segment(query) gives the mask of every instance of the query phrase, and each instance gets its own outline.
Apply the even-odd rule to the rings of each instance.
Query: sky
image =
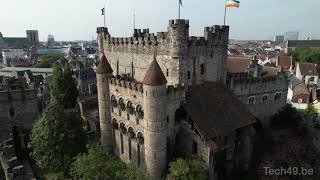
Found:
[[[136,13],[136,28],[150,28],[150,32],[155,32],[166,31],[169,19],[175,19],[178,15],[178,0],[0,0],[0,31],[6,37],[24,37],[26,29],[38,29],[40,41],[46,41],[48,34],[53,34],[56,40],[91,40],[96,37],[96,27],[103,26],[103,16],[101,16],[101,9],[106,4],[107,26],[112,36],[126,37],[131,36],[133,29],[133,9]],[[307,36],[320,36],[320,0],[241,0],[240,8],[229,8],[227,11],[227,18],[226,22],[230,27],[230,38],[235,39],[255,40],[260,39],[272,39],[274,35],[281,34],[287,31],[296,30],[300,32],[300,40]],[[181,18],[190,19],[190,35],[203,36],[203,28],[207,26],[223,24],[224,8],[224,4],[225,0],[183,0],[183,6],[181,10]]]

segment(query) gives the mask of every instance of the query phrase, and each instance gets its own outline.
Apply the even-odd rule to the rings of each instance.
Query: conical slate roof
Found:
[[[96,73],[99,74],[111,74],[113,71],[105,55],[103,54],[97,67]]]
[[[143,80],[142,83],[146,85],[156,86],[166,84],[167,82],[167,81],[159,65],[156,60],[157,59],[154,59],[147,70]]]

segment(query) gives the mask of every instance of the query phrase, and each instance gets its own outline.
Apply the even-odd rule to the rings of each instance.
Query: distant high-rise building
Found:
[[[274,41],[277,43],[280,43],[284,41],[284,35],[277,35],[274,37]]]
[[[297,31],[289,31],[285,33],[284,34],[284,39],[285,41],[292,40],[298,40],[299,36],[299,32]]]
[[[48,47],[49,46],[53,45],[55,40],[54,41],[54,36],[50,34],[49,34],[47,40]]]
[[[37,44],[39,43],[39,39],[38,30],[26,30],[27,38],[28,42],[29,42],[33,44]]]

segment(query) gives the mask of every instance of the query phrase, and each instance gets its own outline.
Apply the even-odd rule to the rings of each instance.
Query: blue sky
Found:
[[[39,29],[40,40],[45,40],[48,34],[53,34],[57,40],[88,40],[96,36],[95,31],[97,26],[103,26],[103,20],[100,9],[107,3],[107,24],[113,36],[130,36],[132,33],[133,23],[132,16],[134,8],[136,12],[137,27],[142,28],[150,28],[150,32],[166,31],[169,19],[177,18],[177,12],[178,0],[68,0],[0,0],[0,31],[5,36],[25,36],[25,29]],[[307,36],[320,36],[320,0],[241,0],[241,5],[239,9],[235,8],[228,9],[227,24],[230,25],[230,38],[243,39],[270,39],[275,35],[291,30],[299,30],[301,39]],[[190,35],[203,35],[203,27],[223,23],[224,5],[224,0],[183,0],[182,17],[190,20]]]

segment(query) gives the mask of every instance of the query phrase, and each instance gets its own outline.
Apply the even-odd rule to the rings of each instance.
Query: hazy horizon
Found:
[[[0,20],[1,24],[0,31],[6,37],[24,37],[26,29],[35,29],[39,31],[39,35],[40,41],[46,41],[48,34],[52,34],[57,41],[82,40],[89,40],[96,37],[96,27],[103,26],[103,17],[100,10],[106,3],[107,26],[112,36],[131,36],[133,29],[133,9],[135,9],[136,15],[136,28],[150,28],[150,32],[155,32],[166,31],[169,19],[176,19],[178,12],[178,0],[136,0],[135,2],[128,0],[113,0],[105,1],[101,0],[83,1],[70,0],[66,1],[60,0],[31,0],[25,1],[11,0],[2,2],[0,8]],[[227,25],[230,25],[230,39],[255,40],[265,40],[272,39],[274,35],[282,34],[287,31],[299,31],[299,38],[303,39],[307,36],[320,36],[320,24],[317,19],[320,14],[317,9],[320,5],[320,0],[308,0],[308,2],[296,0],[286,1],[271,0],[263,2],[251,0],[241,1],[240,8],[229,8],[227,15]],[[184,0],[181,12],[181,18],[190,20],[190,35],[203,36],[203,27],[217,24],[219,25],[223,24],[224,6],[224,0],[206,0],[198,1]]]

